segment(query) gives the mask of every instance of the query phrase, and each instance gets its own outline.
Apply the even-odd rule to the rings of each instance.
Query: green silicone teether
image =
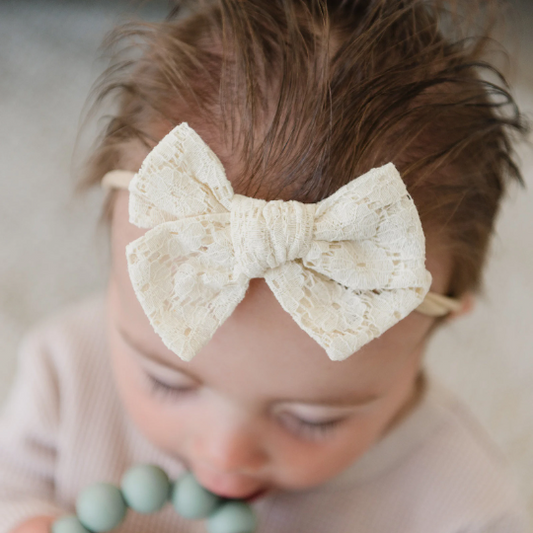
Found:
[[[51,527],[51,533],[104,533],[117,527],[124,520],[128,507],[140,513],[150,513],[160,510],[169,500],[177,512],[183,517],[192,519],[207,518],[207,529],[209,533],[253,533],[258,525],[254,511],[246,502],[222,498],[201,486],[192,473],[186,473],[173,483],[162,469],[155,465],[144,464],[133,466],[123,476],[120,489],[108,483],[96,483],[81,491],[76,503],[77,516],[69,515],[56,520]]]

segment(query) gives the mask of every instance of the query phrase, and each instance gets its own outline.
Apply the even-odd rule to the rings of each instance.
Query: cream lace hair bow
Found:
[[[425,267],[425,238],[416,208],[393,163],[373,169],[344,186],[331,196],[315,204],[306,204],[294,201],[266,201],[235,194],[220,161],[193,129],[183,122],[169,133],[148,155],[137,174],[117,170],[105,175],[103,186],[129,188],[129,221],[137,227],[151,229],[126,247],[129,275],[136,295],[153,328],[168,348],[185,360],[190,360],[208,341],[244,297],[251,278],[263,277],[283,308],[324,349],[332,360],[343,360],[420,306],[428,314],[444,314],[450,310],[450,299],[423,302],[431,283],[431,276]]]

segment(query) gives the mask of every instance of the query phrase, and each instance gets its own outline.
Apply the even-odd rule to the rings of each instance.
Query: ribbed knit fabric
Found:
[[[175,478],[184,470],[179,462],[157,450],[134,427],[123,411],[113,386],[105,334],[105,295],[99,293],[75,304],[37,325],[25,337],[20,347],[17,377],[0,419],[0,533],[7,533],[23,521],[40,514],[73,512],[77,493],[92,482],[103,481],[119,484],[122,474],[133,464],[146,462],[157,463]],[[352,466],[328,483],[310,491],[271,493],[253,504],[259,516],[259,533],[523,533],[527,530],[525,514],[504,460],[479,425],[452,394],[430,377],[426,381],[423,399],[416,409]],[[204,522],[181,519],[168,504],[160,513],[142,515],[129,510],[125,523],[116,531],[126,533],[193,533],[206,531]]]

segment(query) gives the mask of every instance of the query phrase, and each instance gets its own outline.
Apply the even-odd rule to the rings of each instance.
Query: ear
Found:
[[[446,317],[447,321],[452,320],[462,315],[469,313],[473,310],[474,306],[475,298],[473,292],[467,292],[462,295],[460,299],[461,306],[458,310],[450,312],[448,316]]]

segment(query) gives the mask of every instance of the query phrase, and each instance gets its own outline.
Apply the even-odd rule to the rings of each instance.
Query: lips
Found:
[[[223,474],[200,466],[194,467],[191,463],[181,458],[180,459],[188,471],[193,473],[200,485],[210,492],[224,499],[236,499],[248,502],[256,501],[270,491],[271,487],[264,485],[259,485],[258,480],[248,476]]]
[[[229,499],[237,499],[245,501],[250,502],[254,501],[258,499],[268,492],[268,489],[264,488],[251,492],[243,494],[241,493],[226,491],[214,490],[205,485],[203,485],[206,489],[213,493],[222,498]]]
[[[268,491],[269,490],[265,488],[258,491],[244,498],[242,498],[244,501],[251,502],[255,501],[265,495]]]
[[[250,502],[256,500],[268,492],[268,488],[264,487],[259,489],[245,491],[241,490],[233,490],[228,487],[223,487],[221,483],[209,482],[203,480],[198,477],[200,484],[210,492],[222,498],[229,499],[238,499]]]

